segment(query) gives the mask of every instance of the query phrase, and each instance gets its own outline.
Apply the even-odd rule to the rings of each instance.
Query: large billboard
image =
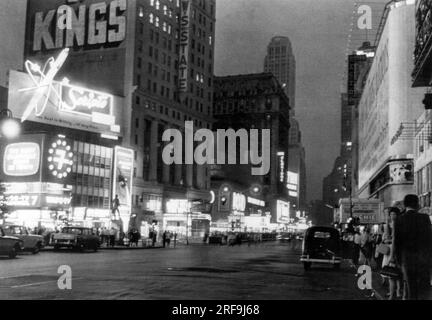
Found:
[[[26,27],[26,40],[25,57],[43,64],[47,59],[64,48],[71,48],[71,56],[59,73],[62,77],[66,76],[73,81],[88,85],[97,90],[108,91],[117,95],[124,95],[124,88],[127,50],[126,42],[134,37],[131,26],[136,13],[133,7],[134,2],[126,0],[29,0],[28,5]]]
[[[113,189],[113,199],[118,198],[119,211],[130,210],[132,203],[132,186],[134,158],[134,150],[117,146],[116,145],[114,152],[114,166]]]
[[[45,75],[34,75],[29,67],[29,73],[25,73],[14,71],[10,71],[8,106],[15,116],[23,121],[27,120],[57,126],[115,136],[121,135],[121,127],[117,124],[121,122],[121,115],[120,110],[122,106],[123,99],[112,95],[83,87],[76,86],[63,81],[61,82],[53,80],[46,84],[42,82]]]

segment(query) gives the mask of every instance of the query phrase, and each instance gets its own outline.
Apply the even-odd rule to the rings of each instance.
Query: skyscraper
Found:
[[[297,183],[298,187],[294,190],[289,190],[290,201],[296,209],[303,209],[306,205],[306,182],[305,155],[304,148],[301,141],[301,134],[299,122],[294,118],[295,112],[296,66],[295,56],[294,56],[291,43],[288,37],[280,36],[274,36],[267,47],[267,54],[264,61],[264,71],[273,74],[280,83],[289,99],[290,108],[289,152],[288,150],[288,165],[289,173]]]
[[[267,48],[267,53],[264,64],[264,72],[271,72],[278,80],[284,89],[289,99],[291,108],[291,112],[294,116],[295,100],[295,89],[296,67],[296,63],[292,48],[291,43],[288,37],[276,36],[271,39],[271,40]]]

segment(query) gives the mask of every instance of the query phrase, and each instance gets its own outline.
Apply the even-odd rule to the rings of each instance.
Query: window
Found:
[[[158,27],[159,27],[159,17],[156,16],[155,21],[155,26]]]
[[[150,13],[149,16],[149,21],[152,25],[154,22],[154,17],[153,13]]]
[[[160,8],[160,1],[158,0],[156,0],[155,5],[156,10],[159,10]]]
[[[138,11],[139,13],[138,14],[140,18],[144,17],[144,8],[140,6]]]
[[[153,68],[153,67],[152,63],[148,63],[148,74],[152,74]]]
[[[152,57],[153,55],[153,47],[151,46],[149,46],[149,57]]]

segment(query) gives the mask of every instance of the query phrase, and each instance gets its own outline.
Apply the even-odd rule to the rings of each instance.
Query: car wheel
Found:
[[[54,245],[54,251],[58,251],[60,248],[60,246],[58,245]]]
[[[40,252],[41,248],[41,244],[39,243],[37,243],[32,252],[34,254],[36,254]]]
[[[310,262],[303,262],[304,270],[309,270],[311,267],[312,263]]]
[[[336,263],[338,264],[334,264],[333,268],[334,266],[334,269],[339,270],[340,268],[340,263]]]
[[[19,250],[16,245],[11,249],[11,250],[8,255],[10,259],[12,259],[16,258],[17,254]]]

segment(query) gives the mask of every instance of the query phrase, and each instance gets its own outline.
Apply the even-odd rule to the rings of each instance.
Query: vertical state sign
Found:
[[[132,188],[133,171],[134,157],[134,150],[116,146],[114,152],[115,152],[114,159],[114,166],[113,189],[113,195],[112,193],[113,200],[118,195],[120,206],[120,210],[130,209],[132,204],[132,198],[131,194]]]
[[[188,72],[189,50],[189,42],[190,34],[189,30],[190,24],[190,11],[191,5],[189,0],[181,0],[181,10],[180,33],[180,44],[179,67],[179,81],[178,85],[179,92],[183,93],[187,92],[188,82]]]

